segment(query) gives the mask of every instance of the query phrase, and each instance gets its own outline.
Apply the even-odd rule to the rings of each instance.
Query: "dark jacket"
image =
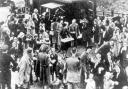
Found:
[[[15,68],[17,65],[17,63],[13,60],[11,56],[5,53],[1,53],[3,54],[0,54],[1,58],[0,56],[0,70],[2,71],[6,71],[10,70],[11,66],[11,62]]]

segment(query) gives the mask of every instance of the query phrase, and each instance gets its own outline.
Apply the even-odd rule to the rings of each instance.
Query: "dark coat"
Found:
[[[11,66],[11,62],[13,65],[13,69],[16,69],[17,64],[16,63],[11,57],[12,56],[7,55],[9,54],[3,53],[1,54],[0,55],[0,72],[1,70],[0,75],[0,82],[3,82],[5,84],[9,83],[10,85],[11,81],[11,72],[10,70]]]
[[[98,25],[94,26],[95,31],[94,32],[94,40],[97,44],[99,41],[99,34],[100,30],[99,32],[100,29]]]
[[[44,52],[40,52],[38,55],[38,56],[40,63],[40,79],[43,85],[45,85],[49,84],[50,81],[49,78],[50,73],[49,70],[50,72],[49,67],[49,59],[48,55]]]
[[[110,48],[111,48],[109,43],[105,43],[102,45],[101,46],[98,50],[98,53],[100,53],[102,58],[102,59],[106,59],[107,58],[107,54],[110,50]]]
[[[110,27],[108,27],[104,37],[103,40],[105,41],[109,41],[113,36],[113,29]]]

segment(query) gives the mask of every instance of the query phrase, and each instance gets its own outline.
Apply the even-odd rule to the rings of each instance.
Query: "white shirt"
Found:
[[[87,82],[86,89],[96,89],[96,85],[94,79],[87,79],[86,82]]]

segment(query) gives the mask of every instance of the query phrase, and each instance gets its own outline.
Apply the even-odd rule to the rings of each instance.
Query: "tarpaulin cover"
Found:
[[[55,3],[47,3],[40,6],[45,7],[47,8],[52,9],[63,6],[63,5]]]

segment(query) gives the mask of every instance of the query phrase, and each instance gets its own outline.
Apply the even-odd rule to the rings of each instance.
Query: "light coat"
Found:
[[[21,59],[19,63],[19,74],[18,72],[19,78],[19,83],[20,87],[21,85],[25,88],[27,88],[30,81],[30,76],[32,68],[32,62],[30,57],[26,54],[21,58]]]

